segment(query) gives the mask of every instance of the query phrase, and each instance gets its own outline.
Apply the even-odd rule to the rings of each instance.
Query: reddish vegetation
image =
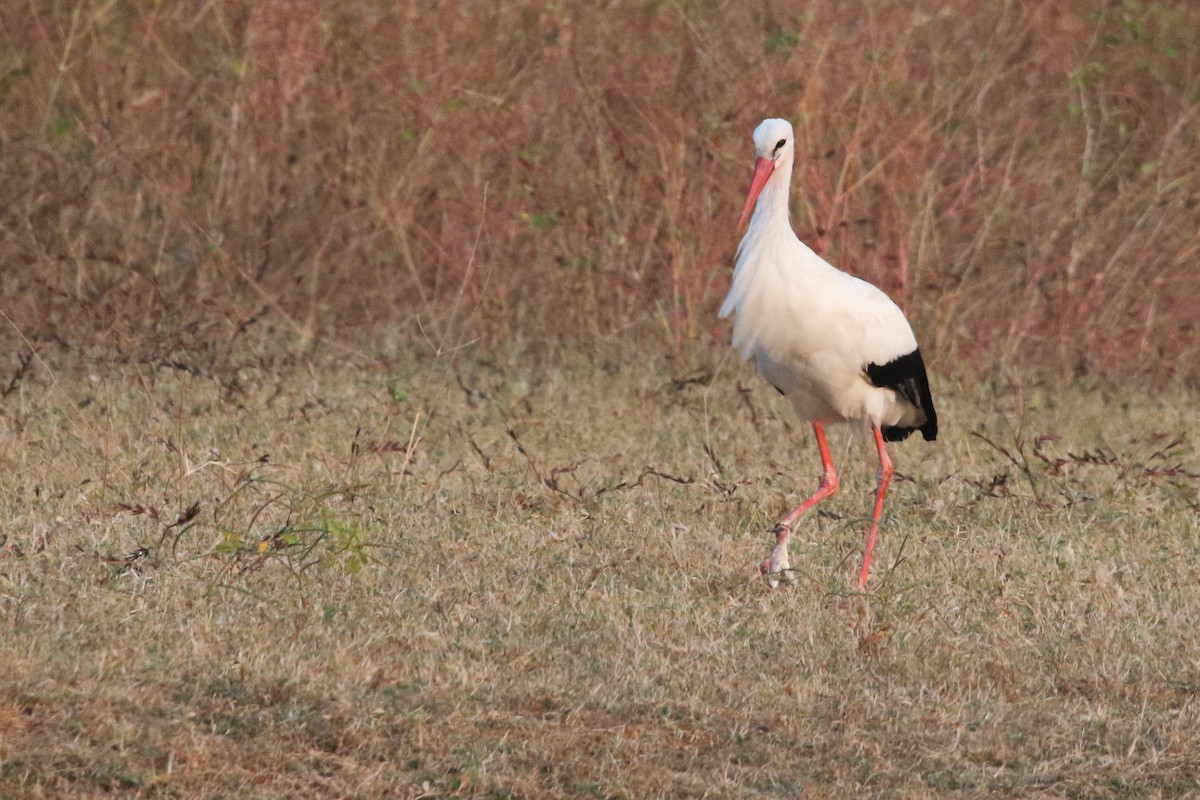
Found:
[[[0,256],[5,310],[31,338],[116,343],[143,356],[227,340],[253,319],[281,319],[310,334],[356,339],[385,327],[436,341],[551,336],[581,343],[599,336],[651,334],[662,351],[725,340],[713,313],[728,280],[737,234],[733,227],[751,164],[750,130],[764,115],[786,116],[798,126],[796,229],[835,263],[879,283],[907,307],[937,372],[964,371],[967,358],[985,372],[1004,362],[1065,377],[1081,372],[1134,373],[1159,381],[1196,377],[1197,230],[1200,226],[1200,54],[1194,42],[1200,7],[1189,0],[1160,3],[815,2],[797,17],[791,4],[634,3],[603,10],[592,4],[490,3],[362,3],[222,0],[213,3],[3,4],[0,13]]]

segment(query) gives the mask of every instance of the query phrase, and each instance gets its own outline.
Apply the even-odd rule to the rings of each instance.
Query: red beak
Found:
[[[774,161],[769,158],[760,156],[756,160],[754,173],[748,194],[738,225],[739,231],[743,228],[754,210],[759,194],[774,171]]]

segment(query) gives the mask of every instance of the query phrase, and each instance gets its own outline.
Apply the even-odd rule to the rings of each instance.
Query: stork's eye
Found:
[[[775,149],[777,151],[781,149],[786,143],[787,139],[780,139],[777,143]]]

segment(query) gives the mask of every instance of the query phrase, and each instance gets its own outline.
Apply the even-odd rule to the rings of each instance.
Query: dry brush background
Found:
[[[1191,2],[828,2],[743,4],[715,2],[510,3],[28,2],[0,9],[0,251],[5,309],[32,340],[105,345],[150,361],[179,350],[219,355],[249,320],[352,341],[393,329],[406,339],[479,343],[485,350],[510,339],[560,338],[583,346],[599,338],[647,336],[667,351],[723,339],[712,313],[728,281],[736,215],[750,169],[749,131],[765,115],[787,116],[799,130],[795,226],[826,257],[888,289],[910,312],[938,371],[972,374],[1014,365],[1060,378],[1091,372],[1193,378],[1198,357],[1193,304],[1200,291],[1197,257],[1200,76],[1200,10]]]
[[[706,0],[576,3],[14,0],[0,4],[0,672],[0,796],[705,797],[1178,797],[1199,793],[1200,464],[1195,447],[1200,279],[1200,5],[1188,0],[733,2]],[[728,284],[755,123],[768,114],[792,119],[799,141],[793,223],[833,263],[880,284],[908,310],[928,359],[945,430],[935,445],[901,445],[869,595],[847,593],[872,483],[870,446],[843,429],[831,438],[845,486],[794,538],[797,584],[772,593],[748,581],[777,512],[813,482],[812,445],[782,400],[733,361],[714,311]]]

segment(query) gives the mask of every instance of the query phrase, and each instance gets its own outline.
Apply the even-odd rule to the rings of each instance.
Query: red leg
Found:
[[[790,562],[788,556],[787,546],[792,527],[800,517],[813,506],[836,491],[839,485],[838,477],[832,460],[822,423],[813,422],[812,426],[817,442],[822,462],[822,475],[818,489],[814,494],[779,520],[774,529],[777,539],[771,554],[760,563],[759,572],[767,576],[769,584],[773,587],[777,586],[779,576],[790,577]]]
[[[877,489],[871,525],[868,532],[858,584],[860,590],[865,590],[867,583],[871,559],[876,540],[884,503],[884,499],[894,471],[893,463],[888,455],[880,428],[873,424],[872,428],[877,447],[879,459],[879,467],[877,473]]]

